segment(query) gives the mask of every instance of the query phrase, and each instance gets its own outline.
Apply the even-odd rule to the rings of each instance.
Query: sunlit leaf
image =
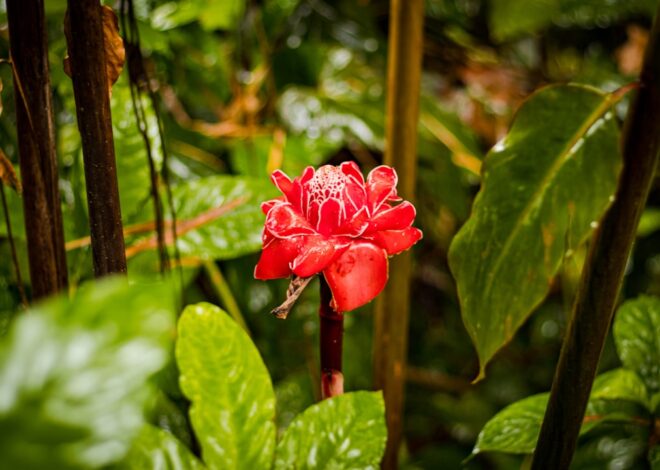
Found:
[[[201,447],[203,461],[210,469],[254,469],[269,468],[275,447],[275,396],[268,372],[257,350],[243,329],[219,308],[209,304],[197,304],[186,308],[179,321],[176,357],[181,372],[180,381],[181,389],[191,401],[190,418]]]
[[[384,404],[381,392],[354,392],[334,397],[312,406],[295,418],[285,433],[277,449],[275,469],[312,469],[325,468],[348,469],[377,469],[385,448],[387,433],[384,414]]]
[[[482,187],[474,202],[471,216],[453,240],[449,254],[450,266],[457,282],[464,323],[476,347],[480,361],[480,377],[484,376],[485,366],[499,349],[510,340],[532,311],[545,297],[565,255],[578,247],[593,230],[612,199],[621,163],[618,147],[619,131],[610,108],[615,100],[614,95],[602,93],[592,88],[576,85],[547,87],[530,97],[519,110],[508,135],[490,151],[484,164]]]
[[[646,388],[644,384],[634,371],[620,368],[606,372],[600,375],[596,378],[592,387],[591,395],[591,399],[626,400],[632,401],[648,407],[648,398]]]
[[[615,343],[621,360],[626,368],[637,373],[642,379],[652,394],[660,391],[660,298],[647,296],[643,296],[636,299],[625,302],[617,311],[613,327]]]
[[[133,442],[131,449],[123,461],[116,466],[117,470],[144,470],[148,469],[169,470],[201,470],[206,467],[196,458],[188,448],[169,432],[149,424],[145,424]]]
[[[16,320],[0,347],[0,442],[3,468],[30,469],[55,468],[59,469],[97,467],[112,463],[123,457],[143,422],[143,409],[151,391],[147,379],[162,367],[167,359],[174,330],[174,303],[168,286],[160,284],[128,286],[126,279],[115,279],[99,284],[82,286],[71,301],[61,297],[39,305]]]

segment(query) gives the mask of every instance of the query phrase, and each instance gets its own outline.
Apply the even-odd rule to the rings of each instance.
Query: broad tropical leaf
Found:
[[[457,282],[464,323],[476,347],[480,361],[479,379],[483,377],[486,365],[500,348],[510,340],[535,307],[543,300],[565,256],[578,247],[597,225],[598,221],[612,200],[621,163],[618,147],[619,131],[610,108],[619,96],[603,93],[587,86],[567,85],[545,88],[530,97],[520,108],[508,135],[490,151],[484,163],[482,187],[475,200],[471,216],[453,240],[449,254],[450,266]]]
[[[181,316],[178,329],[179,335],[176,346],[176,358],[181,372],[180,383],[182,391],[191,400],[190,419],[201,446],[203,462],[211,469],[229,470],[234,469],[265,469],[270,467],[275,447],[275,397],[269,374],[257,350],[244,330],[219,308],[209,304],[202,303],[187,307]]]

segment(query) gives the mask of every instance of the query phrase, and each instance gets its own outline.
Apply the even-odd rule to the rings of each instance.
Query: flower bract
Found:
[[[421,239],[422,232],[412,226],[416,213],[414,205],[396,196],[397,175],[393,168],[381,165],[372,170],[365,180],[357,165],[350,161],[337,166],[325,165],[316,170],[308,166],[301,176],[292,180],[285,174],[277,169],[270,178],[282,193],[282,197],[264,202],[262,206],[266,219],[263,235],[263,250],[255,271],[255,278],[264,280],[293,276],[308,277],[321,272],[332,291],[332,308],[341,312],[352,310],[369,302],[381,292],[388,278],[388,257],[404,251]]]

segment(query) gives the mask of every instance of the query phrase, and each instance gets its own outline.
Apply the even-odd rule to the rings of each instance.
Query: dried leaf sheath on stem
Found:
[[[88,201],[94,272],[97,277],[109,274],[126,272],[126,263],[119,197],[109,97],[109,84],[106,72],[106,57],[102,18],[102,10],[97,0],[68,0],[68,14],[70,30],[68,43],[78,124],[81,136]]]
[[[424,0],[392,0],[390,4],[388,67],[385,164],[395,167],[399,175],[399,192],[405,199],[414,200],[417,158],[417,128],[419,116],[419,103],[423,38]],[[410,253],[406,252],[391,261],[389,283],[377,300],[375,318],[374,343],[374,371],[375,387],[383,389],[386,406],[386,416],[388,427],[388,442],[382,467],[389,469],[397,468],[398,450],[402,435],[404,391],[406,371],[411,261]]]
[[[532,464],[532,469],[567,469],[574,453],[578,435],[600,357],[619,294],[625,269],[636,235],[636,229],[660,160],[660,10],[659,6],[649,41],[640,78],[640,87],[630,106],[624,125],[622,144],[624,164],[615,200],[597,230],[587,258],[573,309],[573,316],[564,340],[548,404]]]
[[[58,181],[57,163],[50,88],[47,40],[43,1],[39,0],[7,0],[7,11],[10,34],[10,43],[16,95],[16,115],[21,175],[25,189],[23,199],[32,290],[34,298],[41,298],[65,289],[67,285],[67,272]]]

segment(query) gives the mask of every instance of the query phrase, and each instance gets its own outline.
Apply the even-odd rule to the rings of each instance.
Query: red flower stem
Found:
[[[320,275],[320,306],[319,310],[320,322],[320,344],[321,366],[321,397],[323,399],[343,394],[342,354],[343,350],[343,314],[334,310],[330,305],[332,299],[332,295],[329,287],[323,275]]]

